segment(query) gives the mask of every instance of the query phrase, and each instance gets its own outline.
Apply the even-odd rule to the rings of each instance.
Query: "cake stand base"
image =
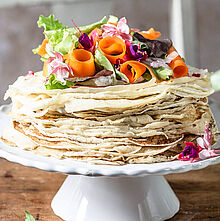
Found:
[[[115,177],[108,177],[104,176],[100,177],[93,177],[73,175],[69,175],[64,182],[52,201],[52,208],[55,214],[67,221],[152,221],[165,220],[175,215],[179,209],[180,202],[163,176],[155,176],[151,175],[134,177],[135,176]]]

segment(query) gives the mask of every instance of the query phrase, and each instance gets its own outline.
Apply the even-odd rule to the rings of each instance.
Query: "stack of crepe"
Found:
[[[13,105],[10,113],[12,121],[10,125],[5,131],[2,139],[11,145],[30,150],[42,155],[63,158],[70,158],[100,164],[122,165],[126,163],[152,163],[173,160],[184,148],[184,141],[192,141],[202,134],[206,123],[210,125],[215,133],[217,129],[207,101],[207,96],[213,92],[210,84],[209,73],[207,73],[200,78],[196,77],[184,77],[173,79],[169,81],[164,81],[158,84],[154,78],[147,82],[124,85],[118,85],[103,87],[76,86],[66,89],[46,90],[44,83],[45,79],[41,71],[32,76],[21,76],[8,90],[5,98],[11,97]]]

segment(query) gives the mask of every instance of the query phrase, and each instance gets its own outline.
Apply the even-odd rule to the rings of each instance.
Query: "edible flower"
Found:
[[[126,53],[124,57],[123,56],[124,61],[133,60],[139,61],[146,60],[147,58],[147,53],[141,49],[139,45],[132,45],[130,41],[129,40],[125,40],[126,48]]]
[[[182,153],[181,152],[178,156],[178,159],[182,161],[187,161],[191,160],[191,162],[192,162],[199,157],[198,153],[199,153],[200,148],[195,146],[196,145],[192,142],[184,142],[184,143],[186,146]]]
[[[117,25],[113,24],[106,24],[102,25],[103,32],[102,36],[103,38],[109,36],[115,36],[120,38],[124,40],[126,40],[126,39],[131,41],[132,39],[132,35],[130,34],[130,30],[128,25],[127,24],[127,19],[124,17],[123,17],[118,21]]]
[[[49,76],[53,74],[56,74],[56,77],[57,81],[64,82],[65,82],[65,78],[66,79],[73,75],[73,72],[71,68],[67,63],[66,65],[63,61],[63,57],[62,54],[58,53],[59,52],[54,52],[54,57],[49,57],[46,63],[47,63],[47,71],[48,75],[46,76]]]
[[[186,161],[191,160],[191,164],[195,159],[198,159],[203,160],[208,158],[213,157],[219,156],[220,152],[220,149],[211,149],[212,147],[212,131],[208,124],[205,125],[204,135],[196,139],[197,143],[197,148],[193,142],[184,142],[186,146],[183,152],[178,155],[178,159],[184,161]]]
[[[83,33],[79,38],[79,42],[83,47],[85,50],[89,50],[92,46],[92,43],[89,37],[86,33]]]
[[[91,40],[92,46],[90,49],[91,52],[95,52],[97,44],[98,41],[100,40],[99,37],[100,36],[102,32],[99,28],[95,28],[94,30],[89,33],[89,35],[88,35]]]
[[[205,127],[204,136],[202,136],[196,139],[197,143],[201,148],[201,151],[199,153],[199,158],[202,159],[206,159],[212,157],[218,156],[217,152],[220,151],[220,150],[214,149],[213,150],[211,149],[212,145],[212,131],[209,126],[208,123]]]
[[[207,123],[205,126],[204,133],[204,135],[198,138],[197,139],[197,143],[201,146],[199,147],[205,148],[209,150],[211,150],[212,142],[212,131]]]
[[[90,50],[93,45],[92,42],[87,34],[82,32],[78,26],[77,26],[73,20],[72,18],[72,22],[76,29],[80,34],[80,36],[78,40],[81,45],[82,45],[85,50]]]

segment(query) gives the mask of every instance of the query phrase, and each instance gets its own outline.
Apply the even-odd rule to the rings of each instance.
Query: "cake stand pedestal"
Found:
[[[179,209],[179,201],[163,176],[116,177],[98,177],[74,176],[68,176],[54,198],[51,205],[55,214],[68,221],[78,221],[82,220],[89,221],[125,221],[142,221],[165,220],[175,215]]]
[[[220,163],[220,156],[193,163],[178,161],[149,164],[133,164],[120,166],[98,165],[93,165],[88,163],[76,161],[69,159],[62,160],[51,157],[45,157],[37,155],[30,151],[26,151],[21,149],[8,146],[1,141],[0,144],[0,156],[12,162],[18,163],[27,166],[53,172],[60,172],[68,175],[68,176],[52,201],[52,208],[55,214],[67,221],[156,221],[169,219],[177,213],[179,209],[179,201],[169,185],[163,176],[172,173],[180,173],[192,170],[201,169],[210,165]],[[1,137],[4,127],[8,126],[9,120],[7,113],[9,110],[10,106],[2,106],[0,109],[0,135]]]

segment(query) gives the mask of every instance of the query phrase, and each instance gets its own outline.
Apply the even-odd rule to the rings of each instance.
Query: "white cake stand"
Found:
[[[44,157],[31,152],[8,146],[1,142],[0,145],[0,156],[12,162],[18,163],[25,166],[37,168],[48,171],[57,172],[68,174],[68,176],[52,201],[51,205],[55,214],[67,221],[152,221],[165,220],[172,217],[178,212],[180,203],[173,191],[165,179],[163,175],[174,173],[180,173],[192,170],[201,169],[210,165],[216,164],[220,162],[220,157],[212,158],[194,163],[177,161],[151,164],[139,164],[119,166],[95,165],[68,159],[62,160],[56,159],[52,157]],[[10,107],[8,106],[2,106],[0,109],[0,133],[2,134],[3,129],[8,123],[7,113]]]

